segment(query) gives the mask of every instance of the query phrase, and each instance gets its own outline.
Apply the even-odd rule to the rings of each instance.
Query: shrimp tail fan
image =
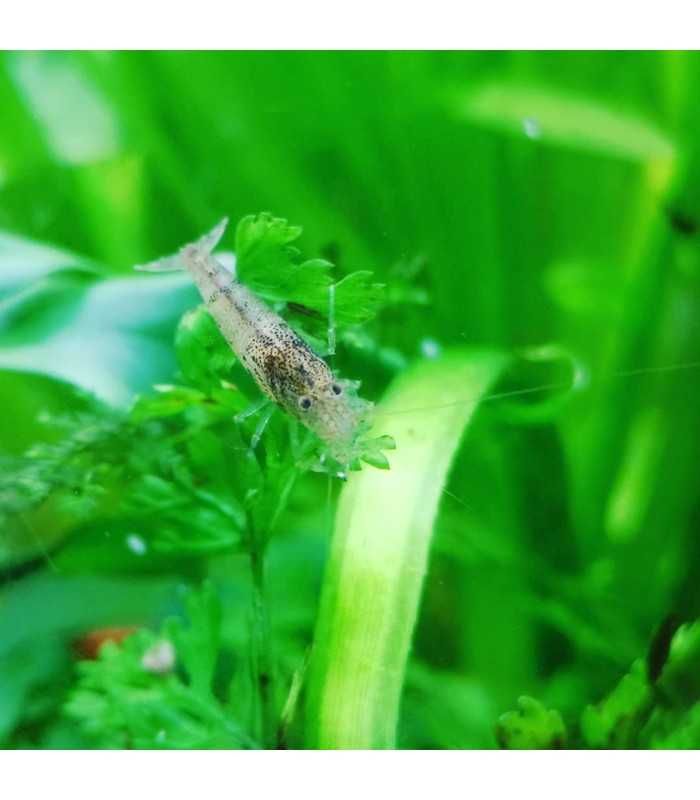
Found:
[[[184,252],[194,252],[201,255],[210,255],[221,239],[228,224],[228,218],[225,217],[209,232],[193,243],[185,246],[178,253],[163,257],[154,261],[134,266],[135,271],[158,273],[186,270],[185,260],[181,257]]]

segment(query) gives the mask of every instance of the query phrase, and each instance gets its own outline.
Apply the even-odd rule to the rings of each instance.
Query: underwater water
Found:
[[[40,53],[0,53],[0,683],[0,745],[4,748],[700,748],[700,549],[700,413],[700,165],[699,56],[680,52],[245,52]],[[231,222],[217,249],[221,285],[241,301],[266,303],[252,322],[226,294],[198,293],[190,268],[149,276],[132,268],[169,255],[211,229],[226,214]],[[233,319],[227,342],[216,327]],[[256,340],[234,338],[247,324]]]

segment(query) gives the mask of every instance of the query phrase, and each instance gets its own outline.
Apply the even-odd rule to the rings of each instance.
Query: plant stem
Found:
[[[507,356],[489,351],[455,351],[434,361],[422,362],[399,377],[377,410],[376,434],[391,434],[398,444],[388,472],[369,469],[351,475],[340,496],[331,554],[324,581],[311,663],[308,690],[306,745],[313,748],[394,748],[401,691],[429,553],[433,524],[453,455],[480,399],[507,365]]]
[[[274,734],[274,702],[270,627],[268,610],[265,595],[265,542],[251,520],[250,525],[250,548],[249,552],[252,583],[252,657],[254,684],[258,692],[260,717],[260,737],[264,747],[270,745]]]

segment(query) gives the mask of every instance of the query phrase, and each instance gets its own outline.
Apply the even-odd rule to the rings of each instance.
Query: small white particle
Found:
[[[437,358],[441,350],[439,343],[433,339],[429,338],[421,340],[420,347],[420,352],[425,358],[432,359]]]
[[[136,534],[129,534],[126,538],[126,544],[129,550],[136,555],[144,555],[147,551],[147,545],[143,538]]]
[[[531,117],[527,117],[522,120],[523,130],[526,136],[531,139],[538,139],[541,135],[541,129],[537,120]]]
[[[141,666],[147,671],[156,674],[164,674],[170,672],[175,665],[176,655],[173,644],[167,640],[161,640],[152,645],[143,655],[141,659]]]
[[[167,733],[165,729],[160,729],[156,735],[156,742],[158,743],[164,743],[167,737]]]

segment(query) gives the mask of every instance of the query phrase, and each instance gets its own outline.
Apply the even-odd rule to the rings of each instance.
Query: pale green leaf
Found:
[[[455,101],[459,114],[468,120],[534,140],[632,160],[670,160],[676,152],[673,140],[653,122],[629,110],[611,106],[599,99],[544,85],[498,81],[493,81],[479,85]]]

